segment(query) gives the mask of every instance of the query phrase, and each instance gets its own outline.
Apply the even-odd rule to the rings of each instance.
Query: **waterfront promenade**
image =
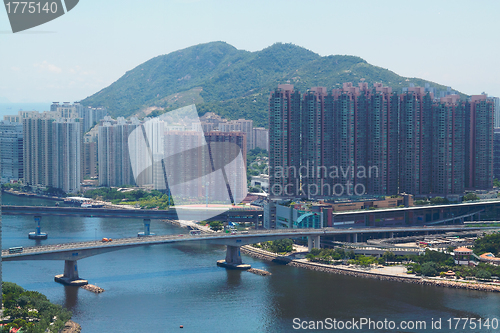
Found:
[[[483,282],[477,281],[452,279],[437,277],[424,277],[406,273],[406,269],[403,265],[385,267],[373,266],[366,268],[362,268],[351,265],[333,265],[311,262],[306,259],[296,259],[292,257],[280,255],[260,249],[255,248],[249,245],[241,248],[242,252],[248,255],[259,259],[284,263],[290,266],[329,273],[351,276],[361,278],[366,278],[396,282],[410,283],[423,285],[445,287],[459,289],[463,289],[492,292],[500,292],[500,282]]]

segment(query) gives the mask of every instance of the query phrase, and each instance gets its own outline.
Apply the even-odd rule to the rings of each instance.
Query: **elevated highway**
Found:
[[[205,208],[201,207],[191,208],[186,207],[166,210],[143,209],[109,208],[105,207],[101,208],[62,207],[33,206],[20,206],[2,205],[2,215],[21,215],[44,216],[76,216],[91,217],[114,218],[129,218],[152,219],[177,219],[178,211],[186,219],[199,221],[204,220],[209,210],[211,216],[218,215],[211,219],[224,220],[231,220],[237,222],[256,222],[263,214],[263,210],[258,207],[240,207],[236,206],[229,209],[221,207],[209,207]]]
[[[81,281],[78,274],[77,260],[108,252],[141,246],[177,243],[186,243],[201,242],[227,246],[225,264],[236,267],[242,265],[240,246],[285,238],[309,237],[309,248],[320,247],[320,237],[328,235],[369,233],[392,232],[415,232],[450,231],[493,229],[498,229],[492,227],[444,226],[394,228],[368,228],[346,229],[327,228],[323,229],[294,229],[258,230],[243,234],[239,233],[233,234],[215,233],[196,235],[169,235],[115,239],[110,242],[92,241],[28,247],[23,249],[21,253],[11,253],[7,250],[2,250],[2,261],[43,260],[65,260],[64,274],[58,278],[60,282],[71,284],[75,281]]]

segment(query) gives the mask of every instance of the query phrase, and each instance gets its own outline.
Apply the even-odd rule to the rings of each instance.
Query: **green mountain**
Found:
[[[83,105],[106,106],[113,116],[156,115],[175,108],[195,103],[200,114],[210,111],[230,119],[246,118],[254,120],[254,126],[267,127],[268,100],[270,92],[282,83],[291,83],[302,92],[314,86],[324,86],[330,89],[340,87],[344,81],[356,83],[363,78],[371,87],[374,82],[380,82],[398,91],[412,83],[419,87],[427,83],[439,90],[446,90],[446,87],[423,79],[402,77],[389,70],[371,65],[359,57],[343,55],[333,55],[324,57],[296,45],[278,43],[260,51],[252,52],[240,50],[224,42],[212,42],[194,46],[156,57],[129,71],[114,83],[82,101]]]

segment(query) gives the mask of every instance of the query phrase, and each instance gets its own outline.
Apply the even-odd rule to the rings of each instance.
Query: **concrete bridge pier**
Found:
[[[55,281],[66,285],[75,286],[80,286],[88,284],[87,280],[80,279],[78,273],[77,260],[65,260],[64,274],[56,275],[54,279]]]
[[[152,236],[156,234],[150,232],[150,224],[151,220],[149,219],[145,219],[143,220],[144,226],[144,231],[138,233],[138,237],[143,237]]]
[[[259,228],[259,216],[256,214],[254,217],[255,230],[258,230]]]
[[[352,243],[357,243],[358,235],[359,234],[355,233],[352,235]]]
[[[320,249],[321,247],[320,241],[320,237],[319,235],[317,236],[308,236],[308,249],[309,253],[312,249],[312,248],[316,248]]]
[[[216,265],[220,266],[233,269],[237,269],[244,270],[249,269],[252,267],[250,265],[242,263],[241,255],[239,246],[233,246],[227,245],[226,259],[224,260],[218,260]]]
[[[42,233],[41,230],[41,224],[40,226],[41,220],[41,216],[34,216],[34,217],[36,224],[36,231],[34,232],[30,232],[28,236],[30,240],[31,239],[47,239],[48,235],[46,233]]]

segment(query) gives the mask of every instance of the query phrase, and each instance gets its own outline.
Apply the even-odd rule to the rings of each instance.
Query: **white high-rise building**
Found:
[[[81,176],[81,158],[82,150],[81,119],[77,118],[59,118],[52,123],[52,133],[53,137],[52,142],[53,170],[53,187],[59,188],[68,193],[75,193],[80,190]]]
[[[219,131],[224,132],[241,132],[245,133],[246,137],[247,146],[247,150],[253,149],[253,120],[239,119],[237,120],[233,120],[219,123],[218,127]]]
[[[77,118],[62,118],[58,116],[66,111],[60,112],[50,112],[38,113],[31,117],[22,119],[23,131],[24,180],[26,184],[34,186],[42,186],[59,188],[68,193],[78,192],[80,188],[81,174],[81,119]],[[66,114],[74,117],[76,115],[70,112]]]
[[[266,150],[269,150],[269,132],[267,129],[263,128],[253,128],[253,142],[252,149],[259,148]]]
[[[1,167],[0,165],[1,173],[1,183],[8,182],[12,180],[16,181],[23,178],[23,143],[22,124],[8,121],[0,121],[0,145]]]
[[[144,185],[144,178],[147,182],[148,175],[140,175],[137,180],[134,177],[130,160],[129,147],[128,141],[130,135],[136,127],[140,126],[141,122],[136,118],[132,118],[128,121],[121,117],[116,120],[114,120],[109,117],[105,117],[99,128],[98,145],[99,167],[99,186],[105,186]],[[140,152],[146,156],[147,151]],[[147,163],[142,159],[144,163]]]

